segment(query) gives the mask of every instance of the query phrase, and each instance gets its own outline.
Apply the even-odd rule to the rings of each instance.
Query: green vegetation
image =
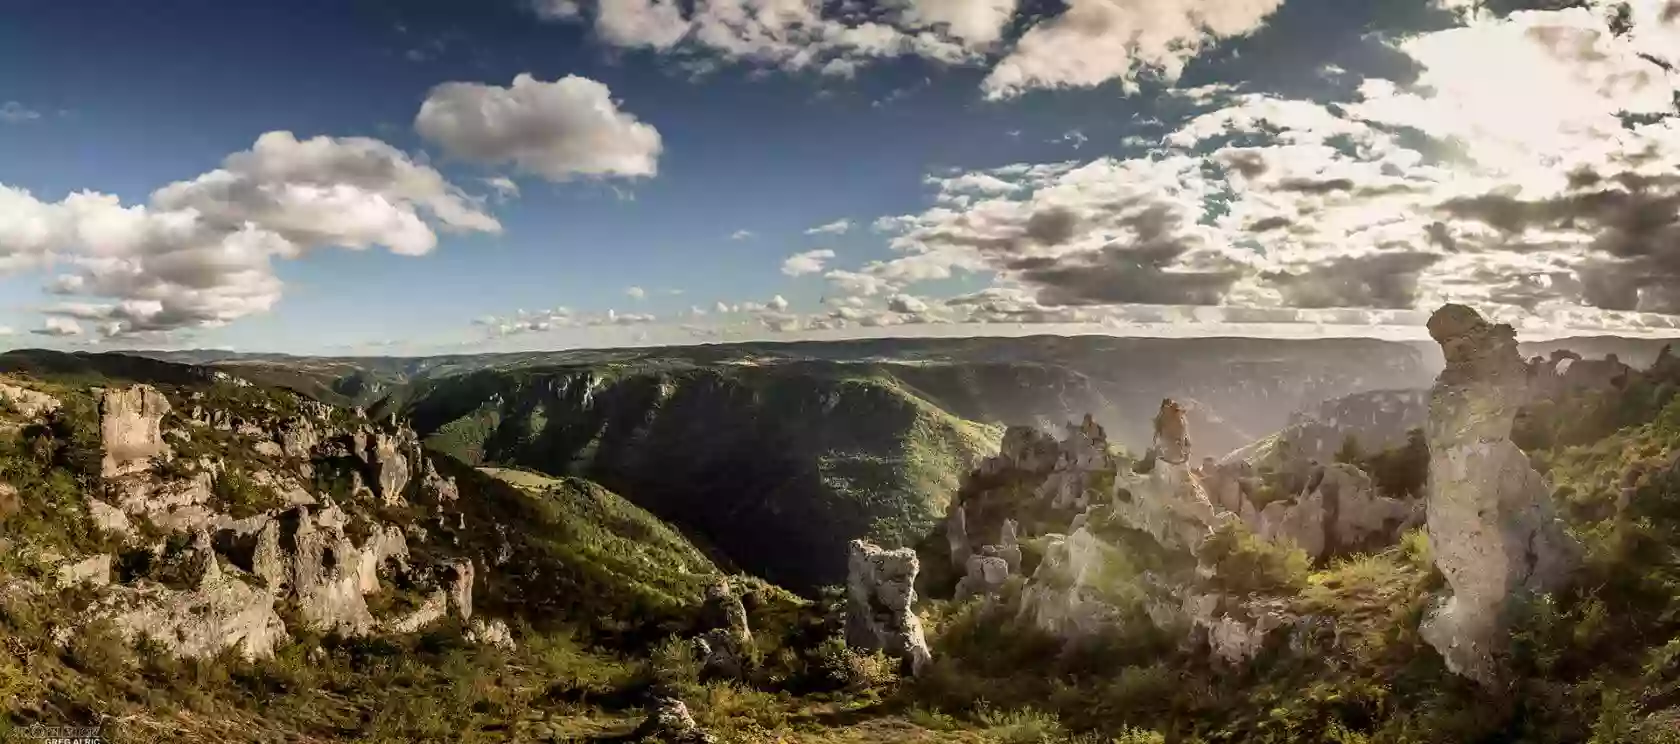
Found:
[[[894,377],[868,365],[787,365],[773,367],[608,365],[503,369],[424,381],[405,393],[400,405],[429,446],[473,465],[592,479],[709,544],[722,547],[732,564],[803,593],[842,580],[846,542],[864,536],[888,546],[914,545],[941,516],[963,473],[996,448],[1002,432],[951,415]]]

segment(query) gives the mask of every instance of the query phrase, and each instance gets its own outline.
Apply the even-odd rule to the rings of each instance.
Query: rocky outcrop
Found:
[[[500,648],[504,650],[513,650],[517,646],[507,623],[500,619],[485,620],[481,618],[473,618],[465,634],[466,639],[471,643]]]
[[[62,404],[58,399],[50,395],[10,384],[0,383],[0,400],[21,416],[28,419],[37,419],[58,410]]]
[[[1185,409],[1172,399],[1164,399],[1154,421],[1154,441],[1152,451],[1157,459],[1170,464],[1181,465],[1189,462],[1191,445],[1185,413]]]
[[[1556,399],[1575,393],[1609,390],[1622,384],[1636,370],[1621,362],[1617,354],[1609,354],[1603,359],[1586,359],[1570,350],[1556,350],[1547,358],[1537,357],[1529,362],[1530,395],[1537,399]],[[1657,364],[1663,363],[1663,356],[1659,354]]]
[[[1446,304],[1429,319],[1428,330],[1441,347],[1446,364],[1432,392],[1430,418],[1426,429],[1431,455],[1426,523],[1437,567],[1445,577],[1451,594],[1422,623],[1421,636],[1441,653],[1451,670],[1489,685],[1500,677],[1497,659],[1507,635],[1507,608],[1521,595],[1553,591],[1565,584],[1578,549],[1554,515],[1549,486],[1509,437],[1519,408],[1529,399],[1528,369],[1518,354],[1514,331],[1509,325],[1491,325],[1468,307]]]
[[[68,587],[86,584],[97,587],[107,586],[110,582],[111,560],[110,555],[100,554],[72,564],[65,564],[57,570],[57,582],[60,587]]]
[[[330,507],[313,516],[306,507],[299,507],[286,516],[280,535],[281,550],[288,558],[291,590],[295,593],[302,618],[313,627],[349,635],[364,635],[376,626],[364,596],[379,590],[379,574],[388,562],[402,563],[407,557],[406,539],[400,529],[390,525],[372,533],[362,546],[356,546],[344,532],[347,518],[337,507]],[[470,563],[465,581],[471,587]]]
[[[1020,613],[1023,618],[1044,631],[1069,640],[1092,637],[1115,623],[1118,616],[1116,596],[1103,569],[1109,558],[1110,547],[1094,535],[1090,529],[1082,526],[1068,535],[1047,535],[1044,556],[1021,595]]]
[[[1061,444],[1052,435],[1035,427],[1021,426],[1011,426],[1005,432],[998,455],[982,462],[979,469],[982,475],[990,475],[1011,470],[1035,473],[1048,472],[1056,465],[1061,456]]]
[[[1003,558],[992,555],[971,555],[967,560],[965,568],[966,573],[958,582],[954,595],[959,600],[978,595],[995,595],[1004,585],[1011,573],[1009,565]]]
[[[148,385],[138,385],[125,389],[100,390],[98,408],[103,449],[102,476],[109,478],[143,472],[149,469],[152,457],[167,456],[171,451],[162,434],[162,420],[170,411],[170,404],[163,394]]]
[[[1423,516],[1423,500],[1400,500],[1382,495],[1369,476],[1353,464],[1338,463],[1314,469],[1307,491],[1294,498],[1274,501],[1257,511],[1240,495],[1237,512],[1255,534],[1269,541],[1295,544],[1316,560],[1335,555],[1387,546],[1395,543],[1402,532],[1421,523]]]
[[[661,744],[716,744],[717,739],[697,725],[684,702],[678,699],[669,697],[660,697],[654,700],[649,716],[630,736],[631,740]]]
[[[899,659],[912,674],[920,674],[932,659],[919,619],[913,610],[916,577],[919,571],[919,561],[914,550],[908,548],[889,551],[863,540],[855,540],[849,546],[846,618],[847,641],[853,647],[869,651],[880,650]]]
[[[705,633],[696,640],[696,649],[702,661],[704,673],[711,676],[735,679],[741,678],[752,665],[753,639],[745,607],[727,580],[720,580],[707,587],[700,617]]]
[[[273,593],[222,573],[213,553],[203,551],[204,569],[197,587],[190,591],[175,590],[155,584],[111,587],[90,615],[110,618],[116,631],[131,642],[143,637],[152,640],[173,655],[188,658],[207,658],[233,647],[247,659],[267,658],[287,636],[284,624],[274,610],[275,597]]]

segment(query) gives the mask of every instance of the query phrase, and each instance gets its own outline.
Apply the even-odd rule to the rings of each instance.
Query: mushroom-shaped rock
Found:
[[[1447,305],[1438,310],[1427,324],[1432,337],[1441,345],[1446,364],[1433,389],[1426,433],[1430,451],[1427,527],[1437,566],[1446,579],[1451,594],[1425,620],[1420,634],[1442,654],[1450,669],[1488,685],[1500,677],[1496,657],[1507,636],[1508,607],[1521,595],[1553,591],[1564,585],[1579,550],[1555,516],[1549,486],[1509,436],[1519,408],[1528,398],[1526,369],[1510,326],[1489,324],[1467,306]]]

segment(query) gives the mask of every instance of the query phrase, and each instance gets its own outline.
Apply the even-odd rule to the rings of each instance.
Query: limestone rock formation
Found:
[[[147,385],[137,385],[126,389],[108,389],[100,392],[98,407],[104,456],[102,463],[102,476],[109,478],[142,472],[149,470],[151,457],[168,456],[170,450],[162,435],[162,419],[171,411],[169,401],[157,390]]]
[[[61,566],[56,574],[59,587],[66,587],[87,584],[93,586],[104,586],[110,584],[111,556],[102,554],[74,563]]]
[[[920,620],[914,612],[916,575],[919,571],[919,561],[914,550],[908,548],[889,551],[863,540],[854,540],[849,546],[846,620],[847,641],[853,647],[869,651],[880,650],[900,659],[912,674],[920,674],[932,658],[924,636]]]
[[[1052,435],[1035,427],[1011,426],[1006,430],[998,456],[985,460],[980,467],[982,474],[991,474],[1008,470],[1017,470],[1029,472],[1046,472],[1055,466],[1061,454],[1061,445]]]
[[[955,595],[958,600],[979,595],[991,595],[997,593],[1007,580],[1011,572],[1009,565],[1003,558],[992,555],[972,555],[967,559],[965,575],[958,582]]]
[[[225,575],[219,570],[213,554],[206,554],[207,563],[198,587],[190,591],[175,590],[149,583],[136,586],[112,586],[92,612],[95,617],[110,617],[117,632],[131,642],[141,637],[152,640],[174,655],[187,658],[211,657],[229,648],[236,648],[247,660],[272,656],[275,646],[287,638],[284,625],[274,609],[275,596],[266,590]]]
[[[58,399],[50,395],[14,385],[0,383],[0,401],[3,401],[19,414],[27,419],[36,419],[57,410],[61,405]]]
[[[499,618],[486,621],[482,618],[474,618],[469,625],[465,635],[469,642],[481,645],[491,646],[510,651],[516,647],[516,643],[506,622]]]
[[[654,701],[648,718],[631,735],[631,739],[637,741],[654,742],[658,744],[716,744],[717,739],[699,727],[683,701],[668,697],[660,697]]]
[[[1164,399],[1154,422],[1154,439],[1153,450],[1158,459],[1170,464],[1183,464],[1189,462],[1191,447],[1185,409],[1172,399]]]
[[[1292,543],[1316,560],[1339,554],[1394,544],[1402,532],[1421,523],[1423,502],[1419,500],[1401,500],[1382,495],[1367,474],[1354,465],[1336,463],[1329,466],[1316,468],[1306,491],[1297,497],[1272,502],[1256,512],[1242,495],[1237,512],[1255,534],[1268,541]]]
[[[706,632],[695,642],[706,673],[725,678],[740,678],[749,668],[752,661],[753,639],[745,607],[728,581],[720,579],[707,587],[699,618]]]
[[[1047,543],[1044,556],[1021,594],[1020,615],[1042,630],[1065,639],[1092,637],[1113,624],[1118,613],[1102,571],[1110,549],[1089,529],[1083,526],[1068,535],[1053,534],[1046,536]]]
[[[1430,417],[1426,431],[1431,452],[1427,523],[1437,566],[1447,580],[1451,595],[1424,621],[1420,634],[1443,655],[1449,669],[1489,685],[1499,678],[1497,656],[1506,637],[1506,610],[1519,595],[1554,591],[1564,584],[1579,550],[1555,516],[1548,485],[1509,436],[1519,408],[1529,399],[1527,368],[1518,354],[1514,331],[1509,325],[1491,325],[1468,307],[1446,304],[1429,319],[1428,330],[1441,347],[1447,363],[1432,392]]]

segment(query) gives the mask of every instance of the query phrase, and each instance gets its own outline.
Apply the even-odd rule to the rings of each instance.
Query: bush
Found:
[[[1212,533],[1198,551],[1198,560],[1213,569],[1210,585],[1223,593],[1237,595],[1253,593],[1292,594],[1305,587],[1312,563],[1305,552],[1299,548],[1275,544],[1259,538],[1239,523],[1231,521],[1223,524]]]

